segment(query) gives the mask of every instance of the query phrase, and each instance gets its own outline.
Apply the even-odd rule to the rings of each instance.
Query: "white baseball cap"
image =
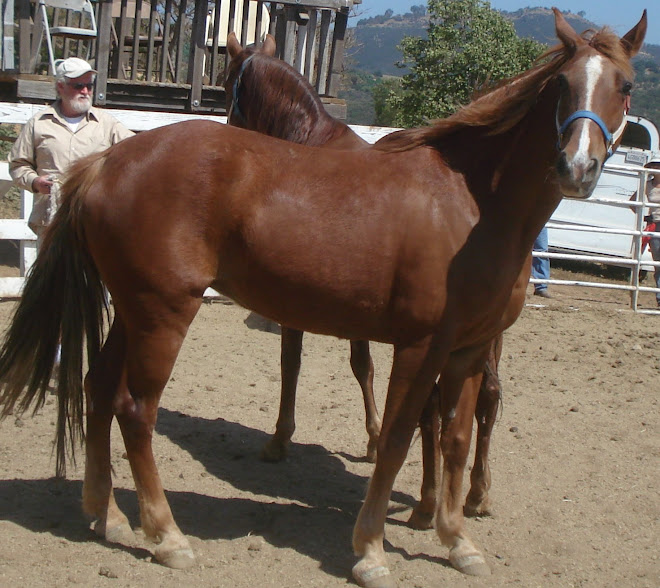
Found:
[[[60,78],[65,77],[71,79],[76,79],[90,72],[95,74],[97,73],[86,60],[75,57],[69,57],[71,58],[57,60],[55,63],[56,71],[56,77]]]

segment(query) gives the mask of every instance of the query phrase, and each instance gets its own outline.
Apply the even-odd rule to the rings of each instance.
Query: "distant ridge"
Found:
[[[396,63],[403,59],[398,47],[404,35],[425,37],[428,26],[428,17],[420,13],[421,6],[415,6],[417,14],[395,15],[391,13],[361,20],[349,31],[354,40],[347,52],[347,69],[342,96],[346,98],[348,106],[348,121],[355,124],[373,124],[375,114],[372,90],[384,76],[403,76],[409,69],[397,67]],[[660,45],[645,44],[640,53],[632,60],[636,75],[631,114],[643,116],[650,119],[660,126]],[[511,20],[519,36],[532,38],[547,45],[556,45],[554,15],[550,9],[538,7],[532,8],[527,7],[513,12],[500,11],[504,17]],[[567,11],[562,13],[572,27],[579,32],[589,29],[597,30],[601,27],[583,17],[583,13],[575,14]]]
[[[348,66],[361,71],[400,76],[408,70],[396,67],[395,63],[401,60],[402,56],[397,47],[405,35],[425,37],[428,26],[428,16],[419,17],[409,13],[405,15],[393,15],[385,21],[382,15],[358,21],[357,26],[352,29],[357,46],[349,54],[353,63]],[[501,11],[502,15],[512,21],[518,35],[522,37],[530,37],[544,44],[553,45],[557,42],[555,34],[554,15],[549,8],[536,7],[521,9],[513,12]],[[564,11],[564,16],[570,25],[579,32],[589,29],[599,30],[599,26],[580,15]],[[660,45],[645,45],[645,52],[660,62]]]

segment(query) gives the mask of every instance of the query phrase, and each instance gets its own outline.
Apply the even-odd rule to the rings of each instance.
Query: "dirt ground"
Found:
[[[96,539],[80,511],[82,462],[62,481],[55,480],[52,447],[56,403],[51,399],[36,416],[10,417],[0,424],[0,586],[188,586],[251,588],[255,586],[346,586],[354,562],[349,537],[373,466],[362,460],[366,445],[362,399],[348,363],[349,346],[345,341],[310,335],[305,336],[295,438],[289,460],[280,464],[261,463],[258,452],[274,428],[279,396],[279,337],[260,318],[233,304],[216,302],[204,305],[192,326],[161,405],[155,441],[156,457],[174,515],[196,552],[199,564],[186,571],[172,571],[152,562],[148,544],[137,550],[108,545]],[[505,401],[494,432],[492,456],[494,516],[467,520],[467,530],[485,553],[493,576],[468,579],[452,569],[433,531],[413,531],[404,524],[418,495],[421,470],[420,444],[415,442],[395,484],[386,529],[390,569],[401,587],[454,586],[533,586],[656,587],[660,585],[658,484],[660,448],[658,399],[660,368],[660,316],[637,315],[626,309],[626,293],[552,286],[552,301],[531,296],[518,322],[507,332],[501,370]],[[113,431],[113,459],[117,500],[135,526],[139,525],[135,491],[118,430]],[[382,408],[392,354],[389,346],[373,345],[378,403]],[[0,301],[0,329],[4,330],[16,302]]]

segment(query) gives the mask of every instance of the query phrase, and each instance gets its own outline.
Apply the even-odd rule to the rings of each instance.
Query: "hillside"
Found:
[[[351,41],[347,54],[347,74],[345,78],[345,89],[342,95],[348,102],[348,122],[356,124],[373,124],[374,112],[371,90],[383,76],[402,76],[409,70],[396,64],[403,58],[397,47],[405,35],[425,37],[429,17],[416,14],[394,15],[390,12],[386,15],[381,15],[359,21],[357,25],[349,29]],[[635,58],[636,82],[633,98],[632,113],[649,118],[660,125],[660,45],[647,44],[640,55]],[[524,8],[514,12],[501,12],[512,21],[519,36],[530,37],[549,45],[556,43],[553,13],[549,8]],[[566,19],[575,30],[597,29],[598,26],[584,18],[582,14],[563,13]]]
[[[387,75],[401,75],[408,70],[397,67],[396,63],[402,56],[397,47],[404,36],[425,36],[428,25],[428,17],[416,17],[409,15],[393,15],[390,19],[383,21],[381,16],[359,21],[357,26],[351,29],[355,45],[351,53],[355,69]],[[522,37],[531,37],[545,44],[555,44],[556,40],[552,12],[544,8],[529,8],[511,12],[502,11],[504,16],[512,20],[517,33]],[[567,13],[564,18],[579,32],[591,28],[598,28],[595,24],[578,15]]]

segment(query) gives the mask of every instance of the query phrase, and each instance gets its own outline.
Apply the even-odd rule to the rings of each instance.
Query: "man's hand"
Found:
[[[50,175],[45,175],[37,177],[33,180],[32,185],[32,190],[34,193],[45,194],[50,194],[53,183],[52,176]]]

